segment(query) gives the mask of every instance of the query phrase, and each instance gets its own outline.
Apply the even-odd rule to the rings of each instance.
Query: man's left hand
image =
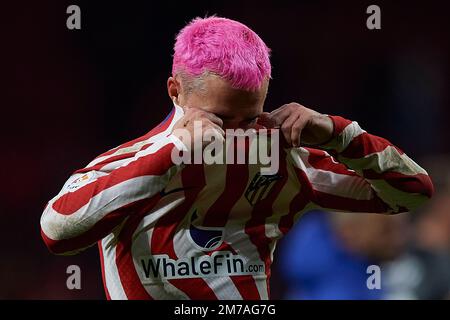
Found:
[[[319,145],[325,143],[331,139],[333,132],[333,122],[328,116],[324,115],[297,103],[288,103],[270,113],[264,112],[259,118],[258,123],[259,123],[269,128],[280,128],[287,142],[295,147],[300,147],[300,142],[309,145]]]

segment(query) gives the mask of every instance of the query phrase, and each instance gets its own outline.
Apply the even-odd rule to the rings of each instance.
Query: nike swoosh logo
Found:
[[[192,188],[184,187],[179,187],[181,188],[176,188],[169,191],[166,191],[165,188],[161,191],[160,192],[161,197],[167,196],[167,195],[178,192],[190,189]]]

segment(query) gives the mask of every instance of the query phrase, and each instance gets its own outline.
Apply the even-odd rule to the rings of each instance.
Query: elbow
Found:
[[[427,199],[430,199],[433,195],[435,191],[433,183],[429,175],[427,174],[421,173],[415,175],[411,177],[411,181],[406,181],[409,190],[406,190],[410,192],[416,193],[426,198],[424,201]]]
[[[59,241],[51,238],[47,235],[42,227],[41,228],[41,236],[47,248],[52,254],[59,255],[65,255],[65,251],[60,249]]]
[[[403,189],[399,189],[408,194],[402,201],[404,205],[400,207],[399,212],[411,211],[415,210],[419,208],[432,198],[435,191],[435,189],[431,179],[427,174],[417,174],[410,179]]]
[[[423,204],[433,197],[433,193],[434,195],[435,189],[433,183],[429,175],[425,174],[419,174],[415,176],[414,177],[414,183],[415,187],[411,188],[413,189],[408,191],[415,194],[415,198],[417,198],[418,199],[414,202],[417,202],[417,207]]]
[[[393,187],[398,189],[404,192],[421,196],[425,198],[425,200],[431,198],[434,193],[434,187],[430,176],[426,174],[421,173],[411,176],[404,176],[396,181],[388,181]]]
[[[404,180],[395,184],[391,182],[389,183],[394,187],[389,194],[390,201],[387,202],[389,208],[387,213],[391,214],[395,214],[414,211],[418,209],[428,201],[433,195],[435,191],[432,181],[428,175],[424,174],[419,174],[417,175],[408,177],[407,181]]]
[[[49,252],[55,255],[68,256],[78,254],[78,253],[83,250],[78,250],[68,249],[66,244],[65,241],[61,241],[55,240],[48,238],[48,237],[42,229],[41,230],[41,236]]]
[[[49,230],[54,230],[54,223],[48,219],[44,218],[44,215],[41,221],[41,237],[48,250],[53,254],[58,255],[64,255],[66,251],[62,248],[61,243],[62,239],[58,238],[60,237],[55,237],[55,235]]]
[[[56,255],[70,255],[76,253],[68,245],[69,240],[65,240],[70,237],[70,231],[67,224],[60,221],[52,211],[51,204],[48,204],[41,217],[40,224],[41,233],[41,237],[48,250],[52,253]]]
[[[413,211],[418,209],[429,201],[432,197],[435,191],[434,185],[433,185],[432,181],[428,175],[421,175],[417,180],[417,187],[415,191],[411,196],[408,202],[407,209],[403,208],[400,212]]]
[[[65,240],[56,240],[51,238],[47,235],[42,227],[41,228],[41,236],[46,246],[50,253],[57,255],[64,255],[62,256],[74,255],[81,251],[82,250],[75,250],[67,245],[67,241]]]
[[[426,197],[430,199],[433,195],[435,193],[435,189],[432,181],[430,177],[431,176],[425,175],[422,182],[423,187],[422,194],[426,196]]]

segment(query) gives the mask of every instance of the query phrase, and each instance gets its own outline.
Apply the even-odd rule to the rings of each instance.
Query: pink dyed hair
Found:
[[[214,16],[206,18],[196,18],[181,30],[177,36],[174,48],[172,75],[182,72],[191,76],[198,76],[207,71],[214,73],[230,82],[233,88],[251,91],[258,89],[266,77],[271,78],[271,66],[269,58],[270,50],[256,33],[242,23],[229,19]]]

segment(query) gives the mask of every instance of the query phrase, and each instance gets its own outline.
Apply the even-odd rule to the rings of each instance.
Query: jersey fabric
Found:
[[[280,151],[279,169],[276,174],[265,176],[259,173],[261,166],[253,164],[175,165],[170,154],[176,146],[171,137],[172,126],[183,116],[183,109],[175,105],[166,120],[142,137],[121,145],[100,155],[85,167],[72,174],[58,195],[49,201],[41,218],[41,234],[49,250],[57,254],[74,254],[97,243],[100,253],[104,286],[107,299],[269,299],[270,268],[277,241],[286,234],[303,214],[312,209],[393,214],[413,210],[432,195],[433,186],[426,172],[401,150],[383,138],[365,132],[358,124],[338,116],[330,116],[334,125],[333,138],[319,148],[295,148],[284,145]]]

